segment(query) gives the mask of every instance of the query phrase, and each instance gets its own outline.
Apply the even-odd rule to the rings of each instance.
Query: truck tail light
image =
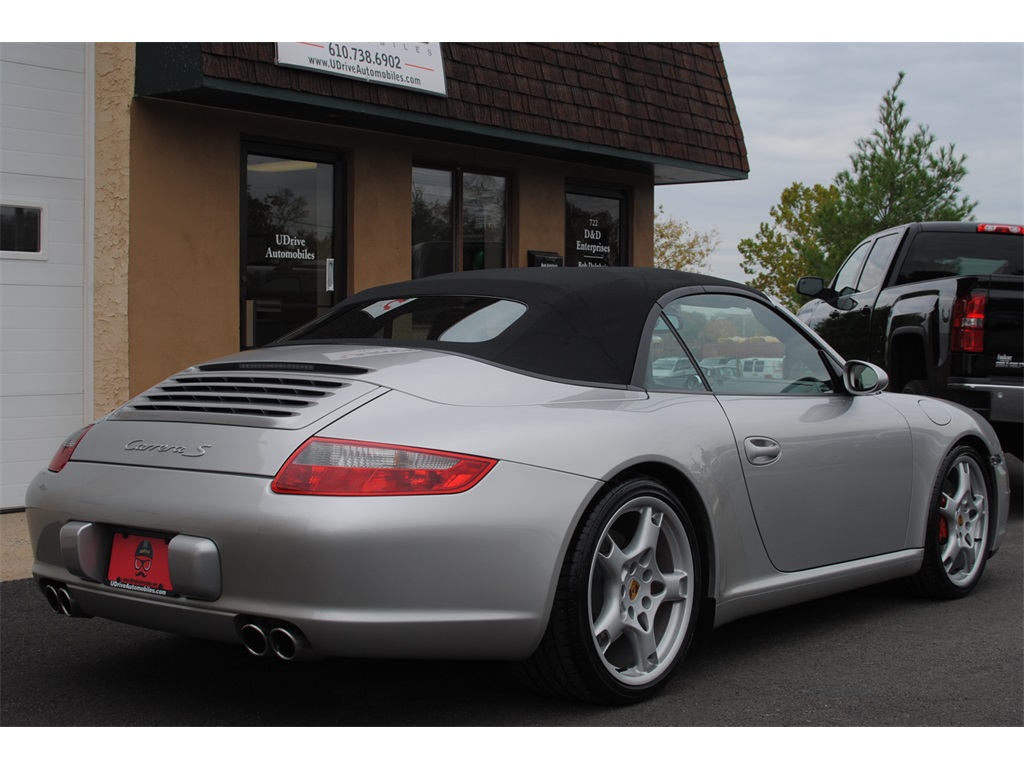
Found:
[[[958,298],[953,306],[952,327],[952,351],[959,352],[979,353],[984,352],[984,337],[985,325],[986,297],[982,295]]]
[[[70,460],[73,453],[87,432],[94,426],[90,424],[77,431],[68,437],[60,446],[51,461],[48,467],[49,471],[57,473],[61,471],[67,464]]]
[[[1024,234],[1024,227],[1017,225],[985,224],[979,224],[977,227],[977,232],[982,233],[987,233],[1010,234],[1020,235]]]
[[[285,463],[270,485],[274,492],[284,494],[335,496],[379,496],[460,493],[473,487],[494,467],[496,460],[454,453],[375,443],[314,437],[306,441]]]

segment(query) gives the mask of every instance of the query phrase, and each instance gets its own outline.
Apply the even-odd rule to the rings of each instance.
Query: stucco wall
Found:
[[[240,115],[229,114],[224,121],[197,107],[136,100],[132,109],[131,260],[129,270],[129,333],[131,348],[130,387],[133,396],[180,369],[209,358],[237,351],[239,346],[239,125]]]
[[[131,122],[130,115],[134,85],[135,44],[117,43],[95,43],[95,181],[93,293],[94,415],[98,416],[122,404],[129,397],[128,274],[129,251],[130,169],[129,155]]]
[[[565,179],[582,179],[631,187],[631,252],[634,265],[652,264],[653,182],[649,176],[600,172],[590,168],[494,151],[150,99],[136,99],[131,110],[131,231],[129,281],[130,390],[133,396],[180,369],[239,349],[241,146],[245,139],[341,149],[347,182],[345,249],[348,292],[411,277],[411,168],[418,163],[504,172],[511,177],[512,211],[509,239],[510,266],[526,266],[528,250],[565,251]]]

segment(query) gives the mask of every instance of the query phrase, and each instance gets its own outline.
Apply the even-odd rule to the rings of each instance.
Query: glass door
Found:
[[[261,346],[322,314],[345,294],[344,278],[345,270],[339,258],[341,238],[337,222],[340,209],[341,165],[334,155],[252,145],[244,151],[245,177],[242,217],[242,348]]]
[[[566,194],[566,265],[587,267],[624,266],[629,264],[626,249],[628,228],[625,218],[626,200],[624,194],[615,191],[593,190],[584,187],[576,188],[569,187]]]

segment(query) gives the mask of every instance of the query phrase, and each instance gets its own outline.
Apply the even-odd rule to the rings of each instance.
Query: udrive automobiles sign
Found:
[[[302,68],[379,84],[407,88],[447,96],[440,43],[419,42],[407,43],[380,42],[366,43],[313,42],[278,42],[276,48],[278,65]]]

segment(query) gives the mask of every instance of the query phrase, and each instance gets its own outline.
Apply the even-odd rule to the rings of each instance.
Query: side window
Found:
[[[871,246],[871,240],[858,246],[850,255],[837,274],[833,282],[833,288],[841,296],[848,295],[857,291],[857,279]]]
[[[673,323],[693,358],[697,360],[704,378],[715,394],[770,395],[799,395],[820,394],[835,391],[831,374],[812,342],[785,318],[769,307],[743,296],[727,294],[702,294],[679,299],[669,304],[664,313]]]
[[[868,257],[857,286],[858,293],[873,289],[883,280],[892,255],[898,242],[899,232],[878,238],[875,242]]]
[[[670,327],[669,322],[676,325],[676,318],[667,319],[663,314],[658,320],[650,341],[646,385],[648,389],[670,390],[707,391],[704,383],[696,368]]]

